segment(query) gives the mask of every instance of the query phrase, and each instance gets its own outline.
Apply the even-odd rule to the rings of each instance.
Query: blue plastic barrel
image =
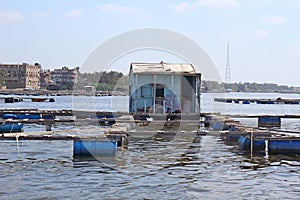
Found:
[[[46,114],[41,117],[44,119],[55,119],[55,115],[48,115]]]
[[[270,153],[275,153],[286,154],[290,153],[292,154],[296,153],[300,153],[300,139],[292,138],[290,139],[274,139],[269,140],[268,145],[269,154]]]
[[[78,141],[74,141],[73,144],[73,156],[76,157],[80,157],[103,156],[115,156],[117,152],[117,142],[115,141],[109,141],[89,140],[80,140]]]
[[[224,122],[216,121],[212,121],[211,123],[212,129],[216,131],[223,130],[224,124]]]
[[[245,100],[241,103],[244,104],[250,104],[250,101],[246,100]]]
[[[17,114],[6,113],[2,115],[2,118],[5,119],[19,119],[19,115]]]
[[[262,116],[258,117],[258,126],[261,127],[277,127],[281,125],[281,117],[273,116]]]
[[[0,125],[0,132],[3,133],[18,132],[22,132],[23,130],[23,123],[4,123]]]
[[[19,114],[19,119],[41,119],[41,117],[42,119],[41,114]]]
[[[251,141],[249,137],[247,136],[240,136],[238,141],[239,143],[240,148],[243,150],[250,150],[251,148]],[[253,143],[253,148],[254,152],[256,150],[265,150],[265,140],[261,139],[263,140],[254,140]]]

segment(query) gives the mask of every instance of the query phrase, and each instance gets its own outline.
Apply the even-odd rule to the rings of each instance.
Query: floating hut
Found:
[[[200,114],[200,96],[201,74],[196,72],[196,68],[191,64],[173,64],[161,62],[159,63],[131,63],[129,75],[129,93],[130,97],[129,104],[129,112],[135,114],[149,114],[156,115],[154,114],[177,113]]]

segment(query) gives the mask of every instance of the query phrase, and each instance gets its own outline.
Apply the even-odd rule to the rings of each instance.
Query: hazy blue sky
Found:
[[[31,0],[24,1],[0,0],[0,63],[40,62],[44,68],[51,69],[67,65],[71,67],[81,66],[90,53],[103,42],[112,37],[124,32],[136,29],[152,27],[172,30],[187,36],[203,47],[214,62],[223,80],[225,73],[227,41],[230,41],[231,78],[232,82],[272,82],[300,86],[300,0],[216,0],[172,1],[155,0],[149,1],[134,0],[124,1],[103,1],[45,0],[41,1]],[[132,56],[117,64],[124,73],[128,71],[128,62],[136,57]],[[174,58],[167,58],[163,56],[167,61],[174,61]],[[156,53],[157,61],[163,60]]]

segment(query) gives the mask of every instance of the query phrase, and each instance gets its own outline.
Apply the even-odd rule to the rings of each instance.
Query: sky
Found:
[[[102,43],[117,35],[133,30],[147,28],[157,28],[171,30],[186,36],[201,46],[206,52],[214,63],[222,80],[225,80],[227,45],[228,41],[230,45],[230,60],[231,82],[245,82],[274,83],[286,85],[300,86],[300,28],[299,24],[300,14],[300,0],[193,0],[189,1],[179,0],[168,1],[164,0],[154,0],[150,1],[132,0],[125,1],[105,0],[100,1],[92,0],[83,1],[73,0],[45,0],[41,1],[31,0],[23,1],[19,0],[0,0],[0,63],[40,63],[44,69],[52,69],[64,66],[74,67],[82,65],[90,54]],[[124,56],[112,64],[111,69],[116,69],[128,74],[130,62],[138,61],[153,62],[182,62],[175,56],[160,52],[145,52],[141,51]]]

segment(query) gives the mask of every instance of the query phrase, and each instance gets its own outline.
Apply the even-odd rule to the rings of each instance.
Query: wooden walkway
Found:
[[[81,116],[85,118],[89,116],[92,117],[94,116],[95,117],[98,115],[108,115],[108,114],[116,116],[128,115],[128,113],[126,112],[119,112],[99,111],[93,111],[73,110],[64,109],[60,110],[49,110],[29,109],[0,109],[0,117],[4,114],[39,114],[43,115],[62,116],[78,116],[78,118],[81,118]]]
[[[97,141],[116,141],[120,147],[127,146],[128,142],[128,127],[122,126],[123,127],[103,128],[78,129],[66,130],[49,131],[35,132],[30,132],[8,133],[4,133],[0,134],[0,140],[70,140],[77,141],[82,140]]]
[[[11,119],[5,121],[5,123],[41,123],[46,125],[51,123],[64,122],[78,123],[82,125],[82,129],[74,125],[73,129],[52,131],[31,132],[9,133],[4,133],[0,134],[0,140],[71,140],[76,141],[80,140],[95,141],[102,141],[106,142],[113,141],[117,142],[119,146],[126,146],[130,137],[137,137],[162,135],[173,138],[176,133],[184,136],[199,137],[199,135],[216,135],[224,137],[226,141],[235,142],[241,138],[244,138],[245,143],[241,143],[244,149],[251,149],[251,152],[255,150],[267,149],[274,152],[275,141],[283,144],[277,152],[284,152],[286,148],[290,148],[289,144],[293,144],[291,153],[300,152],[300,131],[285,131],[278,128],[271,128],[249,127],[232,118],[243,118],[247,117],[254,118],[266,117],[287,118],[300,118],[300,115],[239,115],[223,115],[216,113],[203,113],[194,120],[188,117],[196,115],[186,115],[187,118],[172,120],[161,120],[164,115],[159,115],[158,120],[154,119],[150,120],[134,120],[132,115],[125,113],[121,117],[111,119],[107,118],[101,119],[93,118],[59,119],[26,119],[22,120],[18,119],[15,120]],[[85,128],[84,123],[94,122],[96,126],[100,120],[114,121],[116,124],[106,128],[106,127]],[[200,129],[200,124],[204,124],[207,129]],[[44,111],[36,110],[30,110],[37,113]],[[270,124],[273,125],[281,122],[280,120]],[[265,146],[265,142],[271,146]],[[250,139],[250,143],[246,142]],[[202,117],[206,119],[203,121]]]
[[[60,110],[48,110],[30,109],[0,109],[0,115],[2,116],[4,114],[37,114],[46,115],[63,116],[71,116],[73,115],[73,111],[71,110],[64,110],[66,109]]]

